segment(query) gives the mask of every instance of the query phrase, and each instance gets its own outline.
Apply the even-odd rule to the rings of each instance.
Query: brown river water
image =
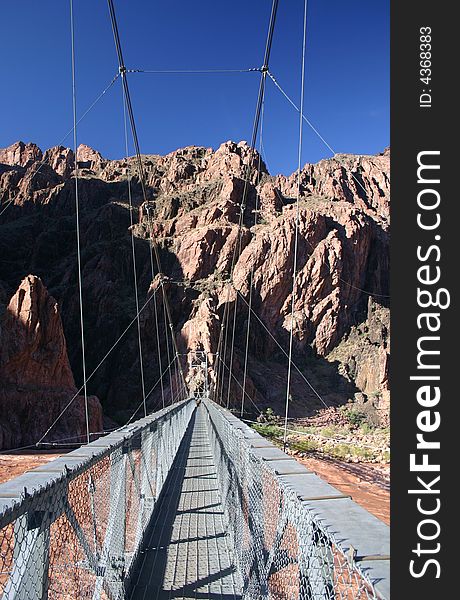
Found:
[[[390,487],[389,466],[364,463],[349,463],[336,460],[312,457],[306,458],[297,458],[297,460],[342,492],[348,494],[360,505],[386,523],[390,524]],[[21,474],[56,458],[62,454],[9,454],[0,455],[0,483],[7,481]]]

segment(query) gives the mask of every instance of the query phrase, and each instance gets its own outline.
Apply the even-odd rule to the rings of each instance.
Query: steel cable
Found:
[[[242,234],[248,189],[249,185],[249,179],[251,172],[251,160],[256,144],[259,125],[265,90],[266,78],[266,73],[268,69],[278,6],[278,0],[273,0],[271,9],[271,13],[265,48],[263,65],[261,69],[261,76],[251,138],[250,151],[246,168],[245,178],[242,199],[240,205],[240,211],[238,225],[238,239],[233,254],[230,272],[230,280],[232,281],[237,258],[241,252]],[[230,288],[229,286],[222,324],[222,328],[225,329],[225,340],[223,330],[218,343],[220,344],[223,339],[224,349],[224,361],[225,357],[228,338],[228,318],[229,308]],[[236,324],[237,298],[236,296],[233,319],[232,341],[230,350],[231,354],[230,363],[230,373],[232,373]],[[227,392],[227,406],[229,405],[231,384],[231,380],[229,375],[229,384]],[[222,348],[218,345],[217,353],[220,354]]]
[[[138,345],[140,370],[141,388],[144,410],[144,416],[147,416],[144,369],[141,329],[139,310],[139,299],[137,273],[137,266],[135,246],[133,210],[132,193],[131,182],[130,163],[128,159],[129,155],[127,122],[126,117],[126,101],[125,90],[124,86],[122,91],[123,107],[124,136],[126,160],[128,165],[127,172],[128,195],[130,219],[130,227],[131,249],[133,265],[133,279],[137,320]]]
[[[127,77],[127,70],[124,61],[119,32],[113,0],[108,0],[108,6],[119,66],[119,71],[121,76],[125,97],[127,110],[129,118],[139,174],[140,181],[144,203],[147,203],[146,178],[142,159],[137,131]],[[159,273],[161,277],[161,286],[164,303],[170,327],[172,330],[172,323],[170,307],[163,283],[163,274],[157,241],[152,239],[152,243]],[[178,350],[175,338],[172,334],[172,341],[176,354],[178,354]],[[184,385],[186,386],[184,373],[180,364],[180,374]]]
[[[71,61],[72,83],[72,99],[73,133],[74,157],[75,200],[76,222],[77,254],[78,288],[80,325],[82,356],[82,365],[83,385],[85,409],[85,416],[87,439],[88,444],[90,440],[90,431],[87,390],[85,341],[83,305],[82,282],[81,240],[80,225],[79,202],[78,173],[77,144],[77,121],[76,98],[76,83],[75,60],[75,32],[74,19],[73,0],[70,0],[70,18],[71,40]]]

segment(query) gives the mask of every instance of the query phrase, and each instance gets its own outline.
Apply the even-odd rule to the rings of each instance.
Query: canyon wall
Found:
[[[388,418],[389,294],[389,150],[377,156],[338,155],[304,167],[299,176],[270,176],[261,157],[244,143],[225,142],[217,150],[189,146],[164,156],[143,156],[149,203],[144,207],[135,159],[107,160],[86,145],[78,149],[83,287],[88,370],[93,369],[135,316],[127,178],[131,179],[138,288],[141,306],[150,298],[141,314],[142,338],[147,391],[155,385],[167,358],[164,312],[155,262],[152,269],[150,235],[157,241],[179,351],[204,350],[210,353],[211,380],[222,367],[215,357],[226,304],[232,322],[235,303],[237,308],[233,363],[235,378],[224,392],[226,404],[240,406],[251,279],[253,312],[251,318],[246,408],[254,413],[269,406],[281,413],[284,401],[291,308],[297,189],[300,180],[299,225],[296,288],[294,303],[294,359],[299,370],[294,369],[292,385],[292,416],[311,414],[325,407],[355,401],[379,423]],[[58,146],[43,153],[37,146],[20,142],[0,152],[0,207],[10,204],[0,219],[0,306],[6,306],[24,278],[32,273],[41,279],[58,304],[75,381],[82,382],[76,260],[74,152]],[[120,423],[127,419],[141,402],[137,332],[132,326],[91,379],[89,391],[101,400],[105,413]],[[24,366],[13,362],[8,368],[8,386],[19,385]],[[148,397],[149,410],[162,405],[159,385]],[[174,394],[174,385],[165,377],[163,391],[166,402]],[[238,249],[231,284],[228,280],[236,245]],[[240,215],[247,172],[246,208]],[[2,355],[11,353],[9,337]],[[10,380],[17,364],[17,384]],[[228,338],[227,362],[231,352]],[[159,361],[157,334],[161,352]]]
[[[39,278],[29,275],[22,282],[6,308],[0,323],[0,448],[18,447],[36,443],[64,410],[63,417],[44,439],[62,440],[77,443],[86,439],[85,398],[78,394],[67,354],[67,348],[57,302],[48,292]],[[98,399],[92,395],[88,400],[90,431],[97,432],[102,431],[102,409]],[[65,409],[74,396],[74,401]]]

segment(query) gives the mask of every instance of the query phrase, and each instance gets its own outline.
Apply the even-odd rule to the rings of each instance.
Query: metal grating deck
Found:
[[[199,406],[184,437],[161,498],[148,536],[139,574],[132,596],[132,600],[147,600],[172,598],[183,599],[239,600],[241,596],[240,579],[235,569],[223,519],[223,511],[213,456],[209,442],[203,407]]]

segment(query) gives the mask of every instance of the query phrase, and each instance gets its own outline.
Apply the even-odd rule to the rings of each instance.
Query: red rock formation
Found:
[[[389,178],[390,158],[390,150],[386,149],[384,153],[376,156],[361,156],[338,154],[330,159],[325,159],[315,164],[306,164],[301,173],[301,183],[302,189],[326,198],[347,202],[365,210],[370,210],[378,217],[387,220],[389,216],[389,202],[390,182]],[[297,173],[287,178],[281,176],[276,178],[282,194],[288,197],[295,197],[297,193],[298,182]]]
[[[218,317],[214,299],[210,298],[208,294],[204,293],[198,298],[196,310],[191,315],[182,328],[180,338],[181,348],[184,353],[206,352],[208,356],[208,361],[211,378],[215,373],[215,365],[216,363],[214,354],[217,347],[220,330],[220,321]]]
[[[0,150],[0,163],[12,166],[19,166],[27,168],[28,167],[35,162],[41,160],[42,156],[42,151],[35,144],[31,143],[26,144],[22,141],[18,141],[10,146]]]
[[[16,293],[10,301],[1,322],[0,347],[0,449],[36,443],[77,391],[67,355],[67,350],[57,301],[48,293],[40,278],[30,275],[23,280]],[[84,398],[78,395],[65,415],[47,437],[47,441],[74,436],[74,441],[78,441],[85,433]],[[102,411],[98,399],[93,396],[89,398],[90,431],[102,431]]]
[[[373,420],[388,425],[389,407],[389,362],[390,350],[389,327],[389,313],[370,298],[367,309],[367,319],[362,323],[353,327],[327,357],[332,362],[337,361],[340,365],[339,369],[341,374],[351,381],[355,382],[361,393],[357,393],[355,398],[359,404],[359,409],[364,412],[377,409],[378,419]]]
[[[151,221],[143,208],[135,158],[108,161],[92,149],[81,145],[77,153],[83,176],[80,185],[85,256],[85,295],[94,328],[90,330],[93,367],[115,337],[132,317],[129,215],[127,209],[127,174],[131,174],[133,203],[139,210],[139,222],[134,225],[140,287],[146,297],[151,280],[149,238],[152,232],[158,242],[165,272],[169,277],[174,326],[181,351],[208,348],[215,352],[225,305],[233,312],[236,295],[226,284],[235,257],[233,283],[247,300],[251,275],[253,279],[253,308],[282,346],[286,347],[291,324],[292,278],[298,174],[270,176],[260,156],[245,143],[226,142],[216,150],[191,146],[163,156],[143,156]],[[370,318],[366,307],[370,296],[388,312],[388,277],[389,151],[377,156],[338,155],[314,165],[305,165],[300,174],[300,221],[294,320],[294,348],[298,361],[305,366],[327,403],[344,403],[357,392],[368,396],[386,393],[387,331],[374,319],[373,329],[381,327],[381,343],[372,343],[357,352],[357,367],[341,373],[339,367],[351,361],[329,358],[355,327],[366,324]],[[45,152],[43,180],[20,167],[0,173],[0,199],[14,197],[18,210],[10,216],[21,224],[21,214],[33,215],[38,241],[28,242],[30,254],[42,259],[43,273],[52,261],[54,293],[60,299],[72,361],[77,354],[75,283],[74,263],[75,236],[69,229],[74,209],[73,186],[66,179],[73,171],[73,154],[69,149],[57,148]],[[252,362],[248,383],[253,398],[274,406],[284,400],[285,359],[259,322],[253,317],[249,356]],[[135,338],[101,369],[99,394],[111,411],[139,393]],[[154,384],[159,370],[152,314],[147,309],[142,319],[150,383]],[[243,366],[247,309],[240,298],[239,303],[234,363],[238,377]],[[317,409],[318,399],[295,374],[293,381],[296,411]],[[0,234],[0,252],[15,261],[11,248],[18,242],[11,228]],[[245,186],[247,192],[245,213],[239,214]],[[5,278],[8,282],[18,276],[18,266]],[[237,384],[231,394],[238,400]],[[249,165],[249,183],[244,183]]]
[[[44,386],[67,389],[76,387],[67,357],[67,351],[57,303],[48,293],[40,279],[34,276],[28,276],[22,282],[18,290],[9,303],[2,324],[2,334],[3,342],[0,352],[0,375],[3,380],[16,385],[38,387]]]
[[[75,161],[74,152],[69,148],[61,146],[57,146],[47,150],[43,157],[43,161],[49,165],[57,174],[65,178],[69,178],[74,169]]]
[[[77,149],[77,155],[78,167],[83,168],[93,170],[93,171],[101,168],[106,161],[99,152],[88,146],[84,144],[80,144]]]

